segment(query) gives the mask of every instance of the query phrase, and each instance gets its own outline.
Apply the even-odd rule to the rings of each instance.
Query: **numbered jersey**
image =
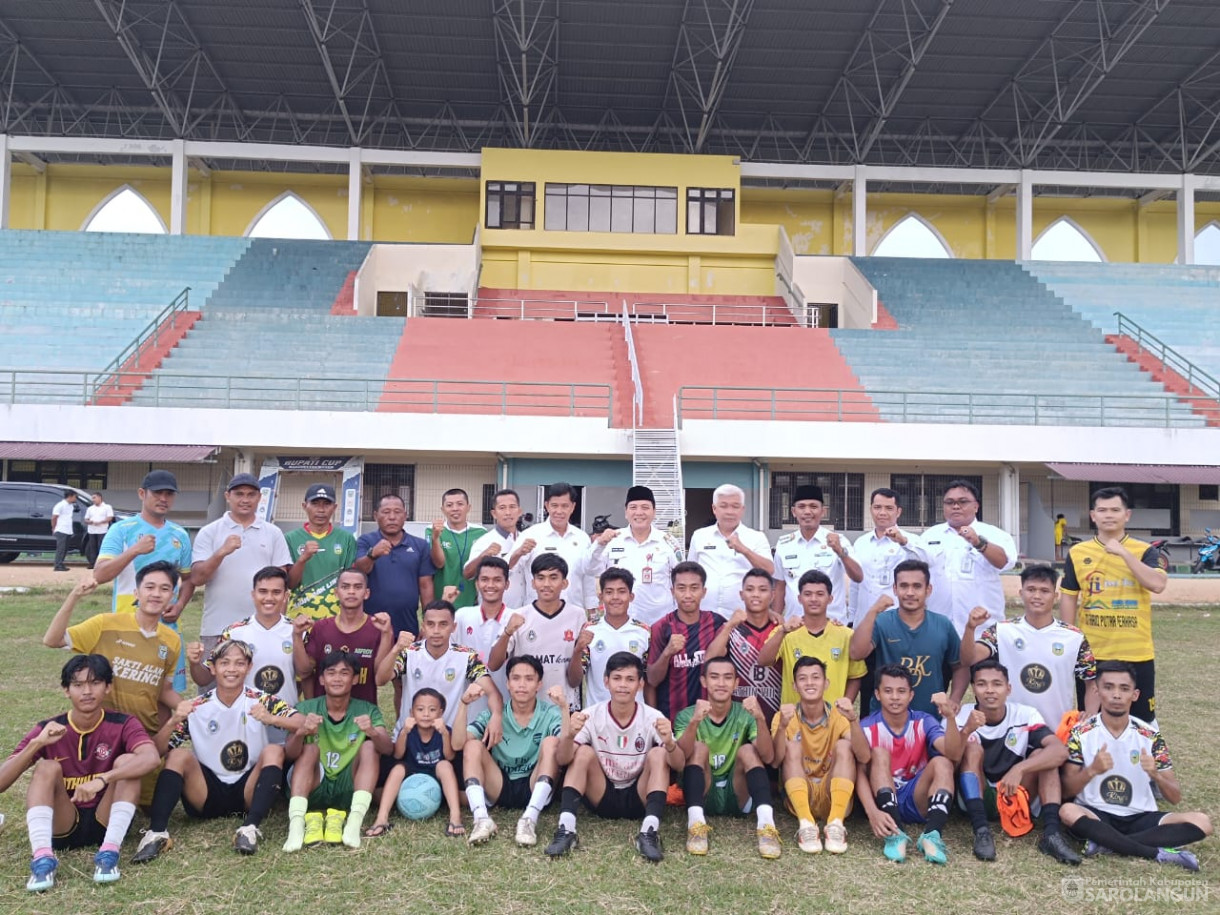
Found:
[[[301,714],[316,714],[322,718],[317,734],[306,738],[306,743],[318,743],[319,757],[325,779],[334,779],[353,762],[361,746],[368,737],[355,723],[356,718],[365,715],[370,717],[372,726],[384,728],[385,724],[381,711],[376,705],[357,699],[350,699],[346,717],[337,721],[330,717],[327,710],[326,696],[302,701],[298,709]]]
[[[176,726],[169,739],[169,748],[173,749],[190,743],[200,764],[211,770],[220,781],[229,784],[239,781],[256,763],[262,751],[269,743],[267,728],[249,713],[256,704],[272,714],[285,719],[298,713],[281,699],[247,686],[231,705],[224,705],[215,689],[194,698],[188,718]]]
[[[1150,778],[1140,765],[1141,752],[1146,752],[1153,757],[1157,770],[1173,769],[1173,765],[1165,743],[1159,732],[1143,721],[1131,716],[1124,732],[1117,738],[1104,726],[1098,714],[1079,722],[1072,730],[1067,745],[1069,762],[1083,767],[1090,765],[1104,745],[1114,761],[1110,770],[1091,779],[1077,796],[1077,801],[1095,809],[1119,816],[1126,816],[1140,812],[1154,812],[1159,808],[1151,789]]]
[[[251,688],[276,696],[289,705],[296,705],[298,696],[292,652],[293,644],[293,627],[287,618],[281,615],[271,627],[266,627],[254,616],[236,622],[225,628],[220,635],[220,640],[232,639],[244,642],[253,648],[253,660],[245,683]]]
[[[744,744],[751,743],[757,739],[757,721],[739,702],[732,702],[724,720],[715,722],[710,714],[697,724],[696,739],[707,746],[709,754],[709,765],[713,779],[717,782],[731,777],[738,751]],[[695,709],[691,706],[679,712],[674,722],[674,736],[680,738],[689,725]]]

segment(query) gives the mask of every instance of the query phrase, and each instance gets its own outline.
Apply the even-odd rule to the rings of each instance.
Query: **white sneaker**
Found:
[[[515,841],[517,845],[531,847],[537,845],[536,826],[534,821],[528,817],[522,816],[518,821],[516,827]]]
[[[802,823],[797,832],[797,840],[798,848],[803,852],[811,854],[820,853],[823,849],[816,823]]]
[[[467,840],[469,846],[477,845],[486,843],[497,834],[497,827],[490,817],[483,817],[475,820],[471,831]]]
[[[826,851],[833,854],[841,854],[847,851],[846,831],[842,821],[837,820],[827,823],[825,829],[825,841],[824,846]]]

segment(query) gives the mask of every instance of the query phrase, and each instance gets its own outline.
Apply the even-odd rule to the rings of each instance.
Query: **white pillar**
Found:
[[[11,189],[11,156],[9,150],[9,138],[7,134],[0,134],[0,229],[9,229],[10,221]]]
[[[1195,239],[1194,175],[1184,174],[1181,177],[1181,185],[1177,193],[1177,206],[1178,260],[1180,264],[1187,265],[1195,263],[1194,243]]]
[[[170,235],[185,235],[187,202],[187,163],[184,139],[171,140],[172,159]]]
[[[360,240],[361,218],[362,172],[361,149],[357,147],[349,150],[349,175],[347,240]]]
[[[1016,229],[1017,239],[1017,260],[1030,260],[1032,256],[1032,192],[1033,188],[1031,178],[1028,170],[1021,170],[1020,179],[1017,189]]]
[[[1016,467],[1010,464],[1001,464],[999,471],[998,504],[999,517],[997,525],[1011,535],[1017,543],[1018,551],[1020,550],[1020,482],[1019,472]]]
[[[867,183],[864,166],[856,165],[853,179],[852,204],[853,219],[852,228],[852,254],[856,256],[865,256],[867,252]]]

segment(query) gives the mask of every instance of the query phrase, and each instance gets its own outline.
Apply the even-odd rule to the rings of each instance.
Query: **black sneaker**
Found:
[[[545,847],[545,854],[550,857],[558,857],[566,855],[578,844],[578,838],[576,832],[567,830],[563,825],[557,827],[551,842]]]
[[[1049,834],[1044,833],[1038,842],[1037,847],[1039,851],[1050,856],[1060,863],[1076,866],[1080,864],[1082,860],[1081,856],[1072,849],[1061,833]]]
[[[994,861],[996,857],[996,849],[993,836],[988,826],[983,826],[974,830],[973,849],[974,856],[981,861]]]
[[[635,847],[642,857],[651,862],[656,863],[663,860],[663,852],[660,839],[655,828],[651,828],[646,831],[642,831],[635,837]]]
[[[261,833],[255,825],[243,825],[236,830],[233,842],[233,846],[236,851],[245,855],[252,855],[256,853]]]

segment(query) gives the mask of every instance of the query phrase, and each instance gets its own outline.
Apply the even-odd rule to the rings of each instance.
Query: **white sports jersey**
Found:
[[[588,709],[588,719],[574,738],[575,742],[593,747],[608,781],[616,788],[625,788],[635,783],[643,770],[648,749],[662,744],[655,727],[656,721],[663,717],[659,711],[638,701],[628,722],[621,724],[612,715],[609,702],[602,702]]]
[[[498,641],[511,613],[507,605],[503,605],[498,615],[486,619],[480,604],[459,609],[455,616],[455,630],[451,637],[451,644],[455,647],[465,647],[476,651],[486,667],[492,646]],[[498,670],[489,673],[507,705],[507,663]],[[468,721],[474,721],[482,711],[489,707],[485,696],[468,705]]]
[[[845,625],[852,621],[848,609],[848,593],[850,581],[842,561],[828,545],[829,530],[820,526],[807,541],[798,530],[784,534],[777,541],[774,552],[775,565],[774,580],[784,585],[785,613],[786,620],[803,616],[803,609],[799,601],[798,583],[804,572],[816,569],[823,572],[832,580],[831,601],[827,609],[828,617]],[[840,545],[849,558],[854,558],[851,544],[846,537],[840,537]]]
[[[210,690],[193,699],[190,715],[172,731],[168,744],[170,749],[182,746],[189,741],[199,762],[213,772],[220,781],[230,785],[239,781],[257,762],[262,751],[270,742],[266,727],[248,713],[253,705],[262,704],[267,711],[284,718],[297,714],[296,710],[278,698],[248,687],[227,707],[219,698],[215,690]]]
[[[1160,733],[1144,722],[1131,715],[1126,730],[1117,738],[1106,728],[1099,714],[1081,721],[1073,728],[1068,741],[1068,762],[1083,766],[1089,765],[1104,744],[1112,757],[1113,765],[1109,771],[1091,778],[1075,800],[1095,809],[1119,816],[1126,816],[1141,812],[1154,812],[1159,808],[1151,789],[1150,778],[1140,765],[1141,751],[1147,751],[1155,760],[1157,770],[1173,769],[1172,762]]]
[[[298,695],[292,651],[293,643],[293,625],[287,618],[281,615],[277,622],[270,628],[266,628],[253,616],[233,623],[221,633],[220,640],[232,639],[248,643],[253,649],[253,660],[245,684],[252,688],[278,697],[294,707],[297,703]]]
[[[653,528],[643,543],[639,542],[629,528],[624,528],[606,545],[594,542],[591,547],[589,558],[589,574],[596,580],[608,567],[624,568],[634,576],[633,599],[631,606],[632,617],[648,627],[675,609],[671,580],[672,569],[681,561],[684,554],[681,544],[666,532]]]
[[[617,629],[602,618],[587,624],[585,628],[593,634],[593,640],[584,651],[582,661],[585,671],[583,683],[583,707],[587,708],[596,703],[608,701],[611,697],[604,683],[605,667],[610,656],[621,651],[627,651],[645,660],[650,642],[650,628],[634,620],[629,620]]]
[[[547,553],[554,553],[564,558],[568,566],[567,585],[561,596],[570,603],[583,609],[597,607],[598,599],[596,581],[588,574],[587,565],[590,539],[586,532],[570,524],[562,536],[556,531],[548,520],[531,526],[522,532],[515,549],[525,540],[533,539],[536,545],[532,552],[519,558],[517,566],[524,578],[526,603],[538,598],[532,584],[531,565],[534,559]]]
[[[463,646],[450,647],[436,659],[432,656],[424,641],[420,640],[399,652],[394,665],[394,677],[403,681],[401,704],[393,735],[395,740],[410,712],[413,696],[420,689],[430,687],[445,697],[444,723],[451,729],[459,707],[460,700],[468,685],[489,674],[477,651]]]
[[[577,604],[565,602],[554,616],[548,616],[532,605],[513,611],[525,618],[524,624],[510,637],[507,648],[507,658],[523,655],[533,655],[542,663],[544,674],[540,695],[546,695],[552,685],[561,685],[565,691],[571,711],[581,708],[579,689],[569,686],[567,680],[567,668],[575,649],[576,638],[587,621],[585,610]]]
[[[968,741],[980,744],[984,751],[983,771],[989,783],[995,784],[1015,765],[1021,762],[1032,752],[1040,748],[1047,736],[1053,733],[1034,707],[1011,701],[1006,703],[1004,719],[995,724],[985,724],[970,734]],[[956,717],[959,729],[965,727],[976,705],[971,703],[963,706]]]
[[[1077,709],[1076,680],[1087,680],[1095,677],[1095,661],[1087,640],[1079,629],[1057,620],[1040,630],[1023,618],[999,621],[978,632],[977,640],[989,648],[993,656],[1009,669],[1013,700],[1036,708],[1052,730],[1057,728],[1065,713]]]

